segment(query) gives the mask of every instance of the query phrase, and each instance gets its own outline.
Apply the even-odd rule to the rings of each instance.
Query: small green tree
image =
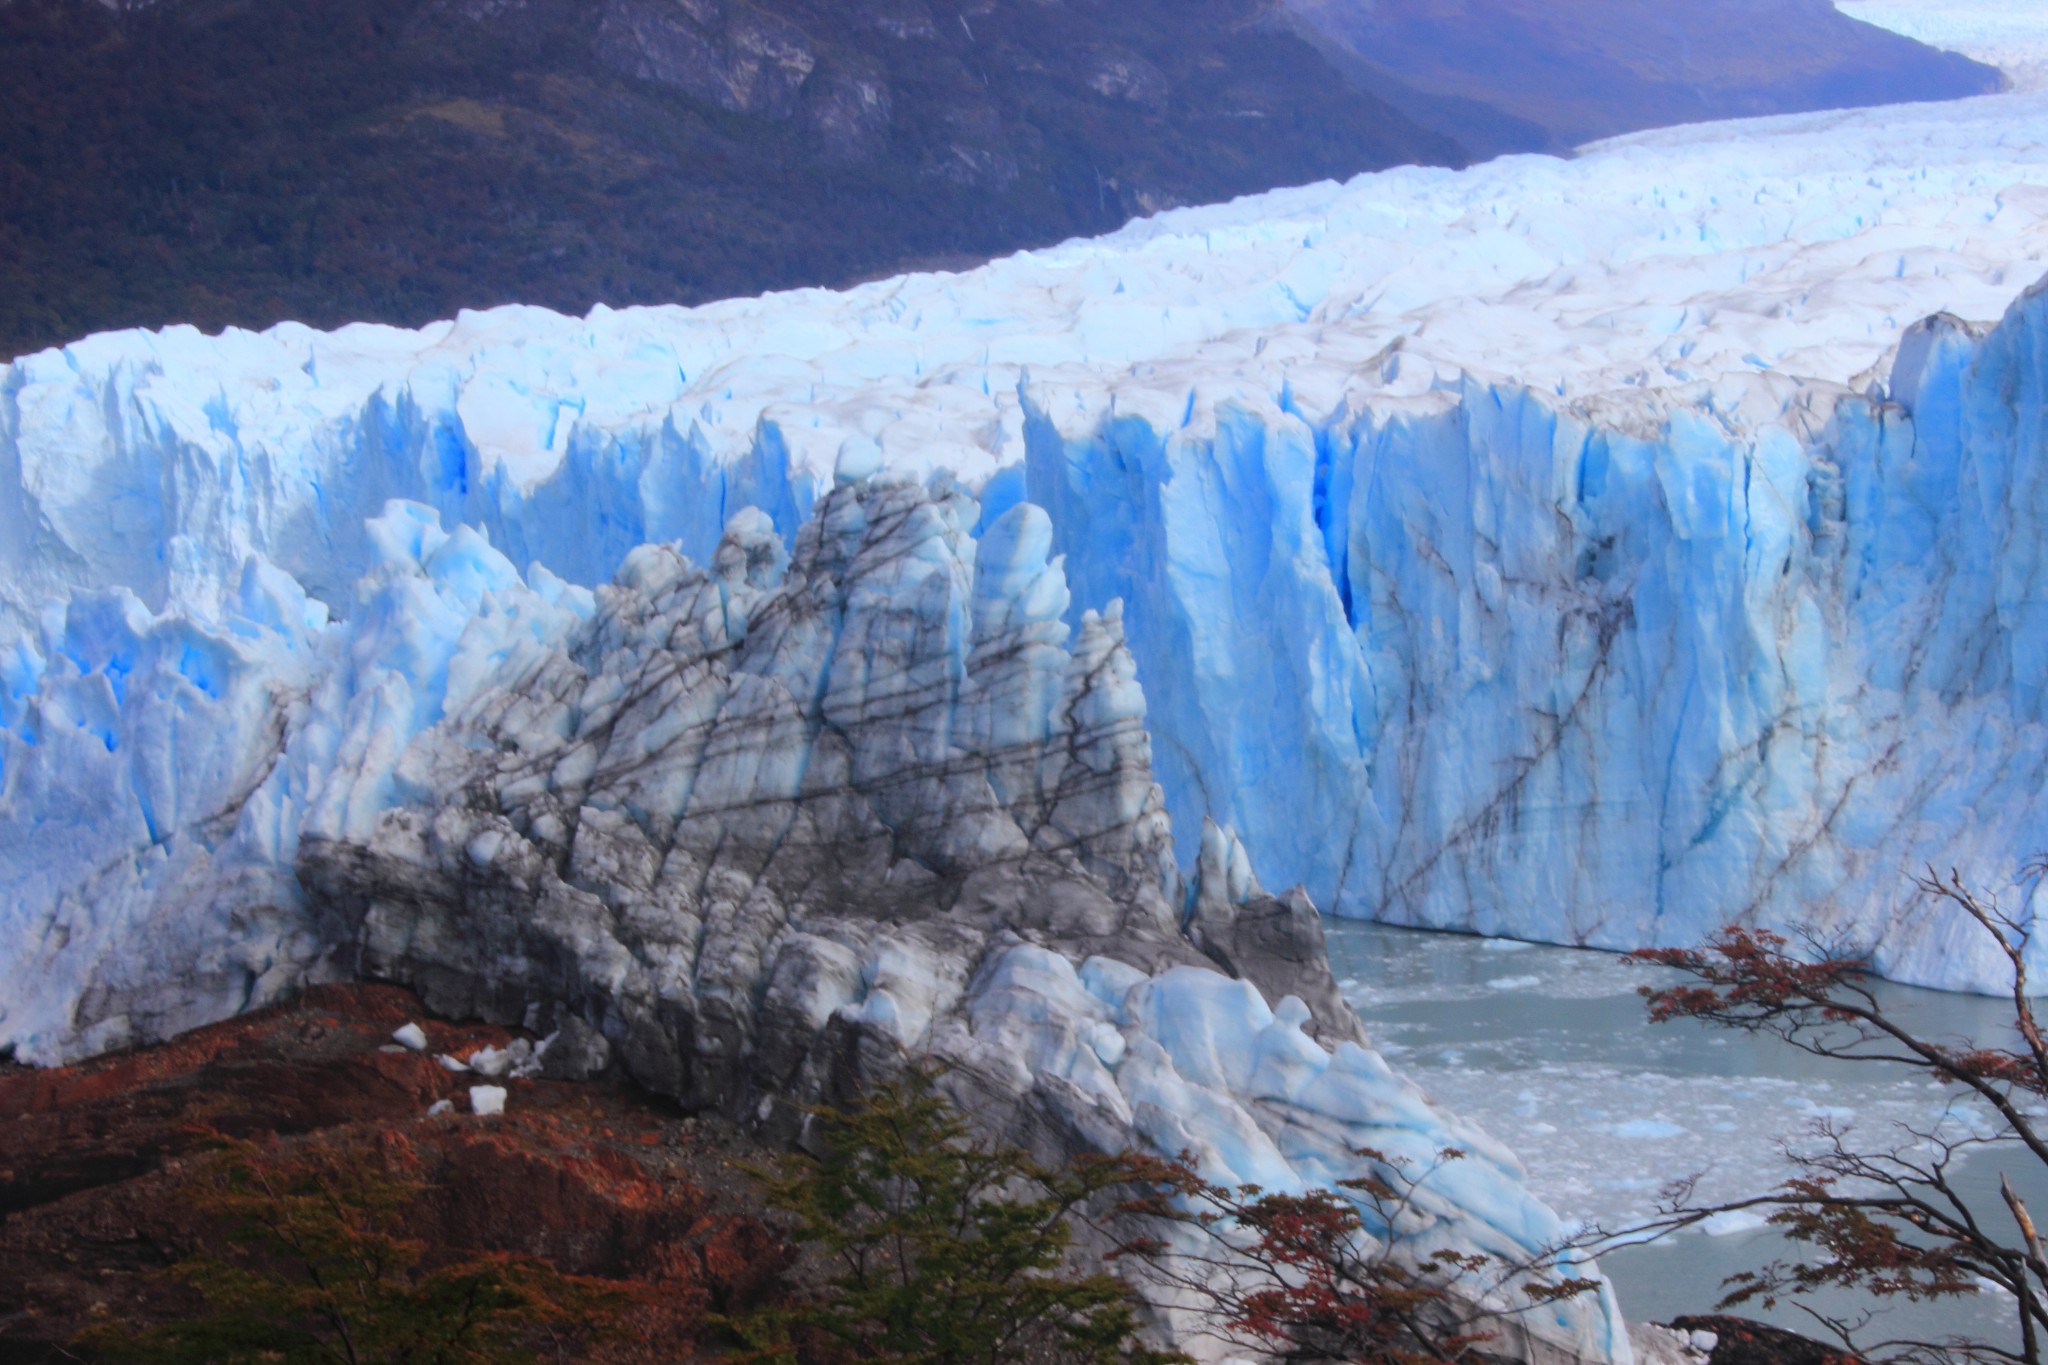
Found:
[[[169,1274],[198,1293],[206,1312],[141,1331],[111,1323],[87,1331],[78,1343],[107,1359],[173,1365],[495,1365],[537,1359],[533,1344],[602,1335],[609,1321],[634,1302],[621,1285],[568,1275],[531,1256],[481,1255],[435,1266],[424,1242],[403,1235],[404,1220],[430,1189],[419,1153],[401,1133],[380,1132],[297,1148],[225,1138],[188,1188],[188,1203],[209,1247],[175,1265]]]
[[[1068,1266],[1074,1218],[1091,1200],[1127,1178],[1115,1163],[1086,1163],[1055,1171],[1020,1150],[978,1141],[957,1109],[938,1092],[933,1071],[913,1067],[848,1109],[819,1108],[825,1148],[822,1158],[794,1157],[764,1176],[770,1204],[796,1217],[796,1239],[818,1249],[831,1272],[821,1292],[795,1306],[753,1315],[735,1324],[763,1358],[852,1358],[909,1365],[995,1365],[1027,1359],[1163,1365],[1184,1359],[1137,1346],[1136,1298],[1125,1282],[1106,1272],[1078,1273]]]

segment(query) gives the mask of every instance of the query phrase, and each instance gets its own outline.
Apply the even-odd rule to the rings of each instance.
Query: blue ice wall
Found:
[[[2044,331],[2048,297],[2035,290],[1986,335],[1939,318],[1908,333],[1889,382],[1866,395],[1786,382],[1774,417],[1721,410],[1717,396],[1586,405],[1468,379],[1411,399],[1304,399],[1232,381],[1174,390],[1144,376],[1024,379],[1004,463],[977,478],[989,519],[1026,497],[1050,510],[1078,613],[1119,598],[1152,710],[1156,767],[1182,840],[1194,840],[1206,815],[1239,831],[1266,885],[1302,883],[1326,910],[1405,923],[1617,948],[1688,942],[1739,918],[1874,951],[1886,972],[1926,984],[1995,988],[1999,966],[1972,934],[1919,900],[1907,878],[1930,861],[2031,906],[2017,869],[2048,844],[2048,766]],[[242,563],[267,556],[338,617],[358,611],[356,581],[380,562],[364,523],[394,497],[481,530],[505,559],[594,585],[643,541],[673,541],[702,559],[732,511],[757,505],[788,537],[818,498],[821,440],[862,460],[951,468],[952,448],[877,445],[859,431],[797,430],[765,408],[736,428],[676,402],[678,360],[662,356],[478,407],[474,388],[414,358],[349,386],[235,377],[241,339],[164,338],[189,351],[172,374],[132,337],[34,358],[0,376],[0,661],[0,722],[30,714],[49,603],[74,592],[132,591],[143,607],[231,617]],[[502,449],[508,412],[549,460],[539,478]]]
[[[1027,428],[1030,496],[1052,510],[1079,602],[1123,595],[1177,830],[1198,829],[1201,813],[1238,828],[1267,884],[1303,883],[1326,909],[1395,922],[1618,948],[1691,942],[1729,921],[1761,922],[1874,952],[1889,973],[1929,984],[1996,989],[2000,965],[1970,931],[1921,901],[1908,878],[1930,863],[1960,869],[2013,904],[2032,904],[2019,868],[2048,842],[2042,681],[2048,677],[2043,332],[2048,297],[2036,290],[1983,340],[1949,319],[1922,325],[1904,344],[1890,394],[1809,405],[1746,436],[1706,406],[1616,427],[1522,390],[1467,384],[1431,411],[1304,418],[1285,401],[1227,400],[1169,430],[1127,415],[1080,423],[1034,410]]]

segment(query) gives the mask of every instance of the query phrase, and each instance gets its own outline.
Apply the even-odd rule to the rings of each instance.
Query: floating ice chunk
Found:
[[[428,1047],[428,1038],[423,1029],[416,1023],[409,1022],[393,1032],[391,1036],[397,1043],[410,1050],[423,1053]]]
[[[1769,1226],[1766,1215],[1750,1210],[1730,1210],[1710,1216],[1699,1225],[1701,1231],[1710,1236],[1730,1236],[1751,1232]]]
[[[1688,1130],[1679,1125],[1658,1119],[1638,1118],[1615,1124],[1609,1129],[1615,1136],[1628,1139],[1652,1140],[1673,1138],[1687,1135]]]
[[[479,1116],[490,1116],[502,1114],[505,1109],[508,1091],[502,1086],[483,1085],[470,1087],[469,1094],[472,1113]]]

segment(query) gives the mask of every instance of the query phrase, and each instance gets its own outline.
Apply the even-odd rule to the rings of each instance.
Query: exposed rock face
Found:
[[[881,482],[840,487],[799,536],[791,565],[763,513],[740,513],[706,572],[661,545],[636,551],[575,637],[489,690],[416,744],[399,766],[418,798],[386,813],[368,840],[308,839],[300,876],[338,941],[360,942],[363,971],[414,984],[437,1010],[553,1029],[562,1010],[600,1028],[638,1078],[664,1091],[740,1112],[815,1099],[870,1037],[909,1047],[967,1008],[970,982],[1014,947],[1041,944],[1079,964],[1097,956],[1150,976],[1177,965],[1241,971],[1275,1005],[1290,994],[1309,1001],[1318,1036],[1363,1037],[1330,978],[1313,907],[1262,898],[1255,883],[1203,884],[1199,943],[1181,931],[1181,885],[1119,614],[1088,614],[1069,648],[1068,594],[1043,512],[1021,505],[974,541],[975,503],[954,488]]]
[[[1002,190],[1018,182],[1022,170],[1013,148],[1025,131],[1006,125],[998,111],[986,105],[969,105],[949,112],[943,120],[942,140],[927,149],[921,169],[923,177],[962,186]]]
[[[669,86],[730,111],[780,120],[794,115],[799,92],[819,60],[813,43],[799,26],[779,16],[743,5],[727,5],[721,0],[608,0],[600,26],[595,50],[601,60],[623,74]]]
[[[877,74],[828,67],[817,72],[804,88],[800,115],[821,151],[830,161],[852,166],[875,158],[884,151],[893,119],[893,96],[887,81]]]
[[[1164,109],[1170,93],[1170,82],[1156,66],[1133,53],[1113,48],[1096,50],[1082,55],[1086,83],[1102,97],[1155,109]]]
[[[1326,942],[1318,912],[1299,886],[1283,897],[1267,896],[1259,887],[1247,854],[1238,838],[1205,820],[1193,909],[1187,930],[1192,941],[1228,972],[1253,983],[1271,999],[1296,994],[1315,1015],[1309,1034],[1330,1046],[1348,1037],[1364,1042],[1362,1029],[1355,1026],[1329,966]]]
[[[1211,829],[1194,888],[1182,885],[1118,607],[1065,624],[1070,597],[1044,512],[1018,504],[975,537],[979,507],[945,475],[927,485],[868,474],[856,455],[786,554],[763,513],[740,512],[705,570],[663,545],[636,550],[579,625],[542,648],[467,646],[498,671],[428,728],[322,796],[299,849],[298,873],[325,940],[349,945],[356,971],[413,986],[436,1012],[522,1025],[573,1043],[578,1072],[617,1058],[638,1081],[777,1138],[801,1136],[807,1102],[840,1097],[916,1055],[944,1063],[979,1122],[1054,1159],[1083,1151],[1192,1151],[1219,1178],[1280,1189],[1346,1178],[1367,1146],[1423,1163],[1447,1145],[1475,1155],[1420,1193],[1405,1237],[1423,1253],[1450,1246],[1519,1262],[1558,1235],[1556,1220],[1527,1197],[1511,1155],[1436,1109],[1371,1052],[1329,975],[1316,914],[1303,896],[1265,897],[1230,835]],[[1611,1299],[1566,1302],[1527,1323],[1516,1353],[1607,1359],[1625,1349]],[[387,803],[375,818],[341,817],[346,790]],[[344,736],[338,752],[372,754],[384,740]]]
[[[1709,1365],[1862,1365],[1862,1358],[1832,1345],[1757,1321],[1724,1314],[1705,1314],[1675,1318],[1669,1327],[1684,1332]]]
[[[868,0],[859,6],[876,29],[890,37],[903,41],[934,38],[937,33],[937,21],[925,0]]]

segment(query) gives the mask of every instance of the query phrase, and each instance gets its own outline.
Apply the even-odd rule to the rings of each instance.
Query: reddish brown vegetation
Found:
[[[504,1031],[426,1022],[410,994],[380,986],[319,988],[297,1002],[197,1032],[161,1047],[51,1072],[0,1076],[0,1214],[0,1361],[61,1359],[55,1348],[107,1320],[144,1327],[198,1311],[194,1291],[166,1269],[222,1247],[223,1224],[207,1213],[220,1170],[215,1133],[249,1141],[244,1150],[283,1170],[332,1163],[372,1148],[400,1155],[419,1190],[393,1230],[429,1249],[428,1268],[479,1256],[536,1257],[563,1273],[618,1283],[633,1304],[626,1341],[659,1342],[663,1360],[683,1358],[714,1334],[707,1315],[747,1304],[771,1288],[791,1260],[787,1245],[750,1212],[750,1184],[732,1170],[711,1131],[622,1084],[512,1081],[509,1111],[500,1118],[424,1114],[435,1099],[460,1097],[477,1078],[450,1074],[425,1055],[381,1050],[399,1023],[423,1021],[435,1052],[506,1042]]]

